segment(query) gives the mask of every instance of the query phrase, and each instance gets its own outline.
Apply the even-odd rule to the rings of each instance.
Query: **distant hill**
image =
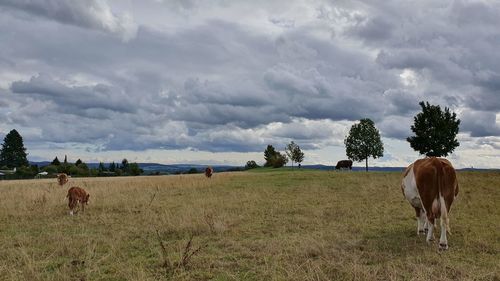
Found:
[[[147,163],[138,163],[139,167],[144,170],[145,174],[155,174],[153,173],[169,174],[184,173],[194,168],[201,172],[209,165],[189,164],[169,164]],[[220,165],[211,165],[215,172],[219,172],[241,170],[245,167],[241,166]],[[392,172],[402,172],[406,167],[375,167],[369,167],[369,171]],[[304,169],[329,170],[335,170],[335,166],[316,164],[314,165],[302,165],[301,168]],[[49,165],[52,162],[48,161],[32,162],[29,163],[40,167]],[[468,171],[479,171],[483,170],[490,171],[493,169],[484,169],[464,168],[457,170]],[[366,167],[362,166],[353,166],[352,171],[364,171]],[[86,163],[89,168],[98,168],[99,163]],[[110,163],[104,163],[105,167],[108,167]],[[120,165],[120,162],[115,164]]]

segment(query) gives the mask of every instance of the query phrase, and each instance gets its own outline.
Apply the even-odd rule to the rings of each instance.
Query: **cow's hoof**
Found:
[[[428,228],[425,228],[424,230],[427,235],[428,232]]]
[[[439,250],[443,250],[443,251],[448,249],[448,245],[444,243],[439,243]]]
[[[418,235],[421,235],[426,234],[426,231],[424,230],[419,230],[418,233]]]

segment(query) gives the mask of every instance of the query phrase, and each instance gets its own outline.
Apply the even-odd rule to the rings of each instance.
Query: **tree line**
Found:
[[[27,159],[27,154],[22,137],[14,128],[5,136],[0,153],[0,170],[5,171],[2,173],[4,178],[32,178],[36,176],[43,176],[39,174],[45,172],[48,176],[59,173],[65,173],[72,176],[82,177],[95,176],[137,176],[144,172],[137,163],[129,163],[127,159],[123,159],[121,163],[117,164],[113,162],[106,166],[104,163],[100,162],[97,168],[91,168],[80,159],[73,163],[68,162],[66,155],[62,163],[56,156],[50,164],[42,167],[35,165],[30,165]]]
[[[32,177],[41,172],[45,172],[49,174],[62,173],[78,176],[106,176],[139,175],[144,173],[137,163],[130,163],[124,158],[120,164],[110,163],[107,167],[103,162],[96,168],[89,168],[87,164],[79,159],[74,163],[68,163],[67,156],[61,164],[57,157],[48,165],[40,168],[36,165],[30,165],[27,159],[27,153],[21,136],[14,128],[5,136],[0,153],[0,170],[15,169],[15,175],[21,178]],[[459,143],[456,137],[459,130],[460,119],[457,119],[457,115],[446,107],[442,110],[440,106],[421,101],[419,104],[423,110],[414,117],[414,124],[410,127],[414,134],[406,139],[414,150],[418,151],[421,155],[441,157],[452,153]],[[374,123],[371,119],[365,118],[352,126],[344,141],[346,149],[346,156],[353,161],[365,161],[366,170],[368,170],[368,158],[378,158],[383,156],[384,148],[379,132]],[[290,161],[292,166],[297,162],[299,169],[304,158],[304,153],[295,142],[291,141],[286,147],[284,153],[277,151],[272,145],[268,145],[264,152],[265,167],[272,167],[277,168],[282,167]],[[258,167],[256,162],[252,160],[247,162],[245,168],[250,169]]]
[[[459,130],[460,119],[457,119],[456,113],[452,112],[446,106],[443,111],[439,105],[432,105],[427,102],[419,102],[422,111],[414,117],[414,123],[410,128],[414,134],[406,139],[414,150],[428,157],[444,157],[453,152],[455,148],[459,146],[459,141],[455,138]],[[375,127],[375,123],[370,118],[364,118],[352,126],[347,136],[345,137],[344,142],[348,159],[359,162],[365,161],[366,172],[368,170],[368,159],[371,157],[375,159],[383,156],[384,149],[379,130]],[[265,166],[278,168],[283,166],[287,163],[289,159],[296,163],[301,163],[304,158],[304,154],[296,144],[292,141],[286,148],[286,155],[276,151],[272,145],[268,145],[264,152]],[[247,162],[246,168],[250,169],[258,167],[254,160]]]

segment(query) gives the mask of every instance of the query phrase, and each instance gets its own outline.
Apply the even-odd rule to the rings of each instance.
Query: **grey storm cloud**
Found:
[[[12,83],[11,88],[13,93],[30,95],[38,99],[51,101],[59,105],[61,109],[67,107],[71,110],[82,110],[101,109],[129,113],[135,112],[136,108],[129,98],[118,89],[106,85],[100,84],[93,86],[67,86],[59,82],[53,80],[50,76],[42,74],[31,78],[29,81],[16,81]]]
[[[461,111],[462,131],[474,137],[500,136],[496,117],[500,110],[500,54],[496,50],[500,42],[500,6],[497,2],[441,1],[421,1],[403,4],[395,1],[310,1],[311,13],[292,13],[297,2],[279,1],[268,4],[264,1],[146,1],[126,16],[127,4],[121,1],[56,1],[0,0],[0,67],[0,85],[9,85],[0,87],[0,120],[8,125],[32,128],[33,140],[43,142],[96,143],[96,149],[108,150],[165,148],[216,151],[259,151],[269,143],[283,143],[296,138],[304,148],[318,148],[342,142],[344,131],[339,127],[332,127],[331,122],[342,124],[342,128],[361,118],[372,118],[385,138],[404,139],[422,100]],[[66,135],[56,134],[60,126],[67,126]],[[160,21],[153,11],[161,15]],[[248,10],[258,12],[248,15]]]
[[[125,40],[129,40],[134,37],[137,31],[137,25],[130,16],[124,15],[119,16],[114,14],[106,2],[95,0],[78,1],[64,0],[2,0],[0,3],[2,6],[18,10],[33,15],[80,27],[94,29],[116,34]]]

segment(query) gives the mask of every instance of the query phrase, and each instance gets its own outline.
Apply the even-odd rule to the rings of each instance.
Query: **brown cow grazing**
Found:
[[[205,170],[205,175],[207,178],[211,178],[211,177],[213,173],[213,168],[209,166],[209,168],[208,166]]]
[[[68,191],[67,197],[69,201],[68,205],[70,210],[70,215],[73,215],[73,212],[79,203],[81,204],[82,212],[84,212],[84,208],[85,204],[88,204],[88,202],[90,195],[83,189],[79,187],[71,187]]]
[[[440,232],[439,249],[446,250],[448,247],[446,232],[450,232],[448,214],[454,199],[458,194],[458,184],[455,170],[450,162],[445,159],[433,157],[423,159],[419,159],[409,166],[405,171],[401,186],[403,193],[406,198],[415,209],[417,220],[417,234],[424,234],[427,232],[426,242],[434,241],[433,233],[435,225],[435,219],[440,218]]]
[[[352,170],[352,163],[354,163],[350,160],[339,160],[335,168],[336,170],[343,169],[347,169]]]
[[[61,173],[57,175],[57,179],[58,183],[61,187],[68,182],[68,177],[65,173]]]

